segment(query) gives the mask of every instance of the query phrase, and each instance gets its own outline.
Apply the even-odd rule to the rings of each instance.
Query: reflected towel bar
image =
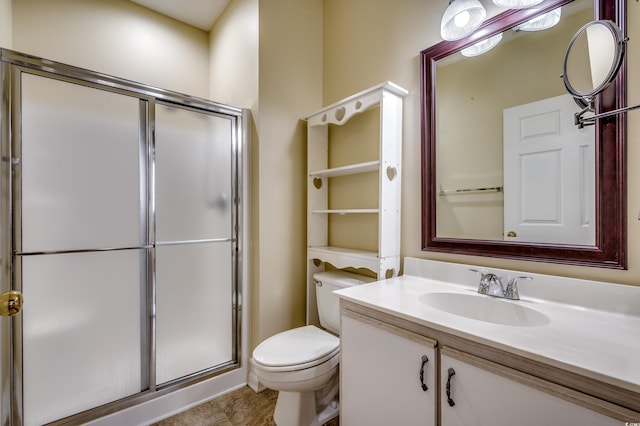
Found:
[[[503,192],[503,186],[496,186],[498,187],[474,188],[457,189],[443,190],[439,190],[439,195],[454,195],[469,194],[490,193],[494,193]]]

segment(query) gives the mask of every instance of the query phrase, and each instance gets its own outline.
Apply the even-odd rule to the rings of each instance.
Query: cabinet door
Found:
[[[341,379],[340,402],[341,406],[340,423],[345,426],[376,425],[436,425],[436,358],[435,341],[391,325],[348,311],[343,311],[341,329]]]
[[[551,425],[618,426],[631,419],[621,415],[617,420],[601,413],[617,416],[614,412],[621,408],[597,399],[509,368],[460,352],[445,347],[441,351],[440,391],[441,395],[441,426],[485,425],[496,426],[507,425],[530,426]]]

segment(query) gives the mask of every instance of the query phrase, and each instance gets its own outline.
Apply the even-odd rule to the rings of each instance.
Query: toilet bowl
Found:
[[[261,384],[268,388],[279,391],[274,416],[275,423],[279,426],[320,426],[338,415],[339,410],[337,398],[339,385],[338,380],[338,371],[340,354],[338,332],[339,334],[339,298],[333,294],[334,290],[371,281],[375,279],[341,271],[331,271],[314,274],[320,323],[328,332],[313,325],[309,325],[282,332],[270,337],[258,345],[254,351],[251,361],[252,370]]]
[[[279,391],[274,420],[278,426],[295,425],[321,425],[337,415],[337,403],[332,401],[337,393],[337,376],[339,360],[339,338],[314,326],[306,326],[279,333],[262,342],[253,352],[252,366],[257,377],[265,387]],[[320,411],[322,419],[315,420]]]

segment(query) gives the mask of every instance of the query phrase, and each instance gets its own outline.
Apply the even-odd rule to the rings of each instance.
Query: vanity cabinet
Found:
[[[484,426],[518,425],[527,426],[575,424],[594,426],[610,426],[640,421],[640,413],[539,377],[550,372],[543,373],[539,364],[524,357],[515,356],[484,345],[343,299],[341,305],[340,422],[346,426],[403,424],[401,425]],[[599,387],[599,382],[584,378],[587,387]],[[421,376],[429,389],[422,391]],[[423,366],[421,360],[424,354],[429,361]]]
[[[435,341],[420,335],[356,313],[345,311],[342,316],[341,334],[340,401],[341,406],[340,423],[344,425],[436,425],[436,406],[437,394],[436,365],[437,361]]]
[[[441,426],[493,425],[511,425],[528,426],[551,425],[616,426],[623,424],[620,420],[609,417],[597,411],[607,407],[602,401],[572,390],[466,353],[444,347],[441,352],[440,364],[441,414]]]
[[[326,107],[307,117],[307,310],[308,314],[307,323],[318,324],[313,274],[325,269],[327,263],[338,269],[350,268],[370,270],[380,279],[397,276],[400,269],[400,209],[403,99],[409,92],[392,82],[384,82]],[[342,226],[361,237],[355,242],[363,246],[345,247],[343,243],[330,240],[330,231],[335,221],[344,221]],[[369,111],[374,114],[377,108],[378,112],[376,127],[368,128],[355,118]],[[348,138],[332,138],[332,130],[347,128]],[[348,188],[355,192],[354,196],[335,197],[336,190]],[[340,199],[341,205],[336,205],[335,199]],[[334,195],[330,201],[330,190]],[[377,248],[372,248],[377,240]]]

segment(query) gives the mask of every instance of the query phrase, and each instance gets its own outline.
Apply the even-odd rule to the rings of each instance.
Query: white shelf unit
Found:
[[[307,203],[307,274],[307,323],[318,324],[313,274],[324,269],[327,262],[336,268],[365,268],[376,274],[379,279],[397,275],[400,267],[400,212],[403,99],[409,92],[392,82],[385,82],[330,105],[307,117],[308,168]],[[329,125],[344,125],[354,116],[379,106],[379,156],[376,160],[332,168],[328,167],[329,145]],[[331,214],[346,215],[378,215],[378,247],[376,252],[329,246],[329,218]],[[373,208],[328,209],[329,194],[328,183],[330,178],[378,172],[378,207]]]

